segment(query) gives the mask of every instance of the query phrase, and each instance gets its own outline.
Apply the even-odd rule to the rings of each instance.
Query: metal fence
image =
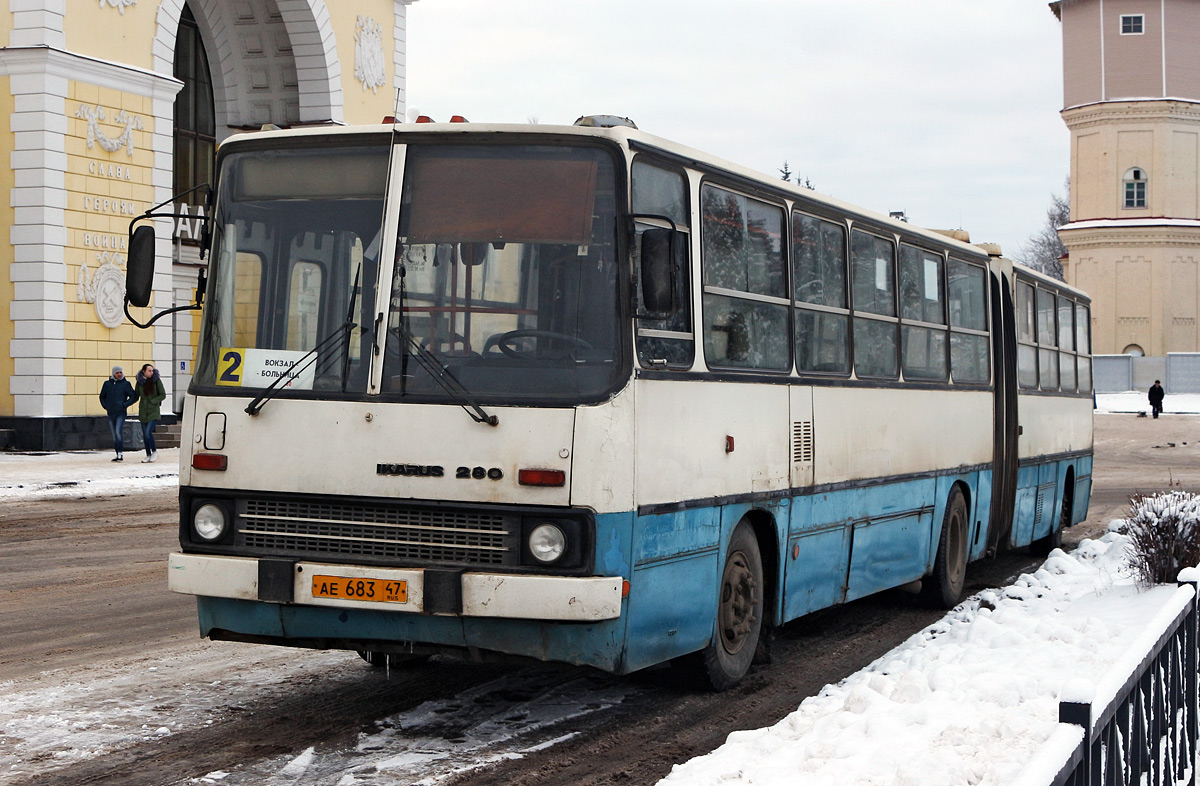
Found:
[[[1145,392],[1155,380],[1161,380],[1167,394],[1200,393],[1200,353],[1170,353],[1165,357],[1136,357],[1128,355],[1094,355],[1094,388],[1097,393],[1116,393],[1134,390]]]
[[[1156,786],[1195,784],[1198,728],[1198,626],[1196,572],[1191,568],[1173,598],[1134,646],[1128,658],[1116,664],[1095,687],[1090,699],[1073,696],[1059,704],[1059,729],[1028,764],[1018,783],[1048,786],[1122,786],[1129,784]],[[1057,772],[1047,783],[1045,772]]]

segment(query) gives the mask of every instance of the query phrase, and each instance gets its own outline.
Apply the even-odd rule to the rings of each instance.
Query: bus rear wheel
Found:
[[[961,490],[955,485],[947,501],[940,538],[932,572],[925,580],[922,587],[922,595],[933,606],[949,609],[957,605],[964,589],[967,560],[967,509]]]
[[[763,590],[764,585],[761,552],[751,527],[744,522],[735,529],[727,551],[721,581],[714,636],[706,648],[686,659],[698,680],[714,691],[723,691],[737,684],[747,673],[754,658],[762,631],[764,603]]]

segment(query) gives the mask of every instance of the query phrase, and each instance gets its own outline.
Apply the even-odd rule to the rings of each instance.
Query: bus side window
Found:
[[[1038,288],[1036,295],[1037,319],[1037,339],[1039,347],[1039,387],[1043,390],[1057,390],[1059,386],[1059,369],[1056,349],[1058,342],[1056,319],[1056,305],[1054,292]]]
[[[894,378],[898,376],[897,321],[895,299],[895,248],[891,241],[854,229],[851,240],[851,261],[854,316],[854,367],[856,376]]]
[[[974,384],[985,383],[990,379],[990,366],[986,303],[986,275],[983,268],[950,258],[947,269],[949,304],[949,319],[951,330],[951,374],[954,382]]]
[[[1036,344],[1034,294],[1034,289],[1031,284],[1019,281],[1017,285],[1016,310],[1016,324],[1018,344],[1018,381],[1021,388],[1036,389],[1038,385],[1038,360]]]
[[[780,207],[706,184],[701,192],[705,343],[705,356],[709,366],[764,369],[783,371],[790,369],[789,311],[791,302],[786,289],[786,273],[783,240],[784,213]]]
[[[1078,367],[1078,390],[1083,393],[1089,393],[1092,389],[1089,306],[1081,303],[1075,303],[1076,313],[1076,347],[1079,354],[1077,359]]]
[[[694,338],[692,332],[689,214],[686,178],[680,172],[652,164],[639,157],[632,166],[632,212],[641,216],[663,216],[670,219],[675,229],[683,233],[686,240],[677,248],[677,266],[673,276],[675,309],[672,315],[663,319],[639,319],[637,326],[637,352],[640,365],[647,367],[691,368],[694,358]],[[633,252],[638,255],[641,250],[640,236],[646,229],[660,225],[652,219],[639,219]]]
[[[792,213],[793,296],[795,301],[796,334],[795,339],[796,366],[800,372],[824,372],[844,374],[849,372],[848,330],[849,317],[846,289],[846,229],[837,224],[799,213]]]
[[[1075,348],[1074,305],[1072,301],[1060,295],[1057,299],[1058,316],[1059,372],[1061,389],[1065,392],[1074,392],[1076,388],[1076,361],[1074,353]]]
[[[941,256],[903,243],[900,248],[899,282],[900,288],[902,368],[905,379],[917,380],[942,381],[947,380],[948,366],[946,353],[947,341],[945,299],[943,295],[943,260]]]

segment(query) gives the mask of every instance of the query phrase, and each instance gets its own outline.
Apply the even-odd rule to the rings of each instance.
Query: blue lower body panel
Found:
[[[200,597],[198,603],[201,631],[204,636],[216,629],[247,635],[298,640],[316,640],[414,642],[461,648],[474,647],[490,651],[596,667],[607,671],[621,672],[624,631],[624,618],[591,624],[538,622],[529,620],[489,619],[412,614],[367,610],[276,604],[254,601]]]
[[[1011,547],[1025,546],[1050,536],[1060,524],[1073,525],[1085,520],[1090,502],[1092,455],[1081,456],[1022,463],[1019,468],[1016,497],[1010,542]],[[1064,511],[1065,505],[1069,505],[1069,510]],[[1064,512],[1068,520],[1064,523]]]
[[[985,553],[992,492],[991,473],[978,469],[755,502],[740,502],[643,515],[631,512],[596,516],[595,575],[626,577],[630,586],[618,619],[588,623],[432,615],[365,609],[347,609],[201,597],[198,601],[202,633],[220,630],[247,637],[300,641],[321,647],[321,642],[408,642],[487,651],[596,667],[610,672],[626,673],[702,649],[712,641],[725,556],[732,533],[739,523],[747,520],[756,532],[763,559],[767,622],[778,624],[820,609],[889,589],[924,577],[933,567],[948,499],[957,484],[967,505],[969,558],[975,560]],[[1048,533],[1051,522],[1057,523],[1068,484],[1073,523],[1086,516],[1090,488],[1091,456],[1021,466],[1012,545],[1023,545]]]

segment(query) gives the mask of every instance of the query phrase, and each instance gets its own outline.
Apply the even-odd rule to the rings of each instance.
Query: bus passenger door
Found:
[[[1017,483],[1017,441],[1018,437],[1017,386],[1015,314],[1012,291],[1003,273],[991,273],[991,306],[993,345],[992,349],[994,386],[994,446],[992,480],[992,500],[987,549],[990,555],[1008,549],[1012,525]]]
[[[783,619],[787,621],[819,609],[842,603],[846,597],[851,525],[829,493],[816,496],[808,492],[815,480],[815,436],[812,389],[807,387],[790,387],[790,399],[792,504],[789,513],[788,537],[782,564],[784,586]]]

